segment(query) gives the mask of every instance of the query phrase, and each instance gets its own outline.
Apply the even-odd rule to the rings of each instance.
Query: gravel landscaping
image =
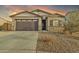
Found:
[[[40,32],[38,36],[37,47],[37,52],[48,52],[61,53],[65,53],[63,52],[68,53],[70,53],[79,52],[79,39],[78,41],[79,38],[76,38],[78,39],[71,37],[73,36],[66,36],[63,34],[59,34],[55,33],[57,34],[54,33],[42,32],[41,32]]]

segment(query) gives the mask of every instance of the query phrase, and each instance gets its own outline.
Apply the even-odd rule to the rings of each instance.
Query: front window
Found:
[[[59,21],[58,20],[54,20],[53,22],[53,26],[59,26]]]
[[[59,21],[57,20],[50,20],[50,26],[59,26]]]
[[[53,20],[50,20],[50,26],[53,26]]]

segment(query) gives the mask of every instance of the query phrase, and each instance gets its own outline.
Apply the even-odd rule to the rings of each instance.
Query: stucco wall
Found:
[[[48,26],[47,24],[48,29],[47,27],[48,31],[55,32],[63,32],[64,28],[64,25],[65,19],[61,17],[54,16],[53,18],[53,16],[49,16],[48,19]],[[52,20],[61,20],[63,24],[63,26],[50,26],[50,21]]]
[[[13,30],[16,30],[16,19],[27,19],[25,20],[30,19],[38,19],[38,31],[42,31],[42,18],[40,17],[36,17],[38,16],[33,15],[26,13],[28,14],[24,13],[26,14],[15,15],[17,16],[12,17],[12,21],[13,19],[12,24]],[[46,21],[46,29],[47,31],[58,32],[62,32],[64,30],[64,26],[57,27],[51,26],[50,25],[50,20],[61,20],[64,25],[65,20],[64,17],[60,17],[59,15],[48,15],[48,17]]]

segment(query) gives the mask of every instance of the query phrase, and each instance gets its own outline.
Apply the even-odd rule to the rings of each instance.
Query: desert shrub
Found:
[[[74,32],[78,32],[79,30],[79,11],[70,11],[72,12],[68,12],[65,18],[66,18],[67,22],[66,26],[65,24],[66,29],[70,31],[70,33]]]

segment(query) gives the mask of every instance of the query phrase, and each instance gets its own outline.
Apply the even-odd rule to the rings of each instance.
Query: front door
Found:
[[[47,16],[43,16],[42,19],[42,30],[46,30],[46,24]]]
[[[42,30],[46,30],[46,20],[42,20]]]

